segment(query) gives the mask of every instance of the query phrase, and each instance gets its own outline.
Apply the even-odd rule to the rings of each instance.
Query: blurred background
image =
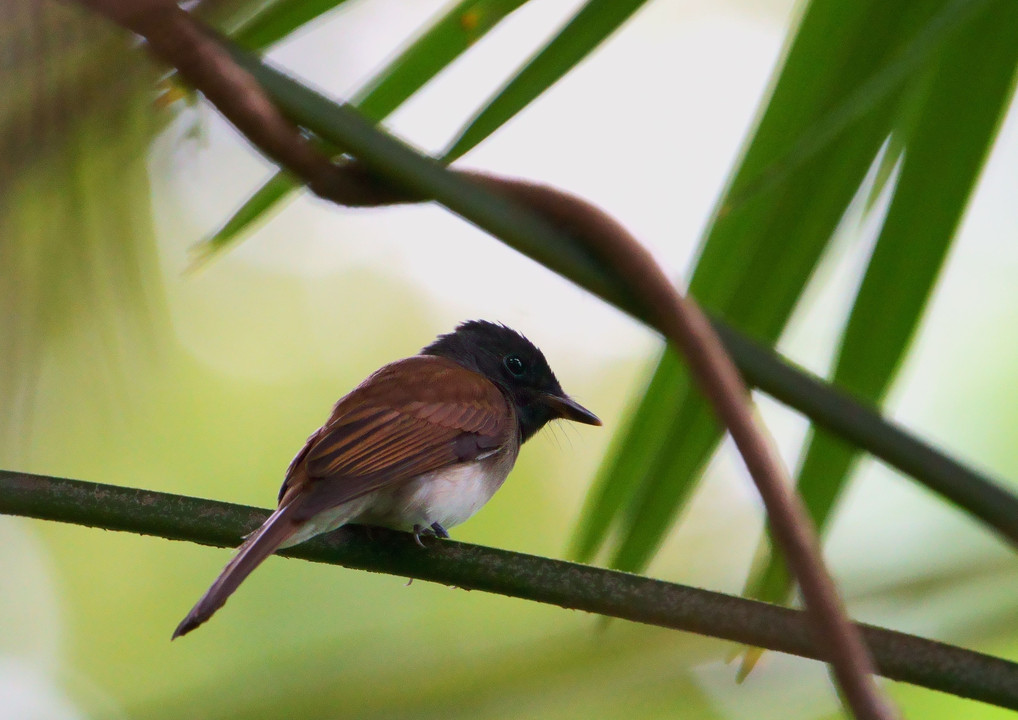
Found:
[[[501,321],[525,333],[543,349],[567,391],[603,417],[605,428],[556,425],[528,444],[511,478],[487,508],[454,533],[456,539],[563,558],[596,467],[659,350],[660,340],[635,322],[436,206],[345,211],[300,194],[234,248],[193,270],[189,248],[214,231],[273,171],[209,106],[176,93],[141,51],[105,22],[66,2],[0,0],[0,84],[0,334],[0,467],[270,507],[288,461],[341,395],[384,362],[408,355],[468,317]],[[229,557],[230,551],[3,516],[0,527],[0,718],[425,718],[580,717],[828,718],[840,707],[821,664],[770,653],[742,685],[734,684],[733,646],[706,638],[595,618],[532,603],[290,560],[269,560],[207,628],[171,645],[169,633]],[[463,161],[462,165],[549,182],[588,198],[623,221],[679,280],[688,277],[698,241],[762,101],[797,11],[792,1],[659,2],[649,3],[583,63]],[[896,418],[961,459],[1006,478],[1018,476],[1017,309],[1018,119],[1012,111],[1005,122],[887,410]],[[1009,549],[972,521],[877,462],[862,463],[827,541],[828,556],[858,618],[1004,656],[1018,655],[1018,565]],[[648,572],[658,578],[740,593],[763,526],[759,504],[737,456],[725,446]],[[581,2],[545,0],[518,10],[395,113],[386,126],[424,151],[439,152],[460,124]],[[271,60],[333,97],[346,97],[445,5],[431,0],[352,0],[271,49]],[[808,368],[824,373],[874,240],[873,226],[847,220],[801,302],[780,349]],[[1003,718],[1006,711],[899,684],[885,686],[911,717]],[[762,397],[761,413],[793,466],[807,427],[794,413]],[[204,8],[215,18],[241,11],[225,3]]]

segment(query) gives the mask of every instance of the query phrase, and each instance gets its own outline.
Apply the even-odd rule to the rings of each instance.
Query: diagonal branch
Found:
[[[279,553],[292,557],[506,595],[756,646],[809,658],[824,659],[826,655],[812,635],[804,613],[766,603],[594,567],[450,541],[433,542],[422,552],[407,534],[373,528],[370,540],[357,526],[350,526]],[[233,546],[268,516],[268,510],[165,493],[0,470],[0,513],[44,519],[217,546]],[[857,625],[875,657],[879,673],[889,678],[1018,711],[1018,663],[911,635],[867,625]]]

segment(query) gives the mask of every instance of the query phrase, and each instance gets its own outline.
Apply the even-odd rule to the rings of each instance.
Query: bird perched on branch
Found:
[[[276,511],[240,545],[234,557],[174,632],[174,639],[195,629],[222,606],[239,585],[270,554],[351,522],[410,531],[419,545],[422,533],[448,538],[447,528],[460,524],[477,512],[501,486],[516,461],[520,446],[548,422],[560,418],[600,426],[598,418],[565,394],[541,351],[522,335],[503,325],[483,321],[467,321],[422,349],[420,354],[385,365],[336,403],[326,423],[312,434],[288,467]]]

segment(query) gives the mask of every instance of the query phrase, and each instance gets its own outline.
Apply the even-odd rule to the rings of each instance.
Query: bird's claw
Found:
[[[413,537],[416,544],[423,549],[427,546],[425,546],[421,539],[421,535],[428,531],[424,527],[418,524],[415,524],[413,530]]]
[[[432,535],[439,538],[450,538],[449,534],[440,523],[436,522],[431,524],[431,526],[426,528],[419,524],[415,524],[413,528],[413,535],[415,543],[422,548],[426,547],[420,537],[426,535]]]

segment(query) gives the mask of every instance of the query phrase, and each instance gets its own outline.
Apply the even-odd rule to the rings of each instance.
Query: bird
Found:
[[[601,426],[601,420],[565,393],[542,352],[527,337],[504,325],[483,320],[469,320],[437,338],[415,355],[384,365],[336,403],[325,423],[310,436],[287,468],[275,510],[256,531],[247,536],[225,568],[174,631],[172,639],[185,635],[209,619],[257,566],[276,551],[352,523],[412,532],[414,541],[423,548],[422,534],[448,538],[448,529],[472,517],[503,484],[514,465],[521,446],[551,420],[560,419]]]

